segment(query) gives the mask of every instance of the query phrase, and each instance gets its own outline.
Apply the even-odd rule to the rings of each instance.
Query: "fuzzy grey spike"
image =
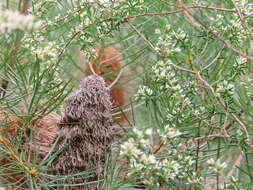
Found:
[[[105,158],[105,154],[112,141],[112,117],[111,113],[112,105],[109,94],[104,81],[103,78],[97,75],[92,75],[85,78],[81,83],[78,90],[72,93],[68,99],[64,115],[59,125],[59,127],[62,132],[62,136],[56,148],[56,152],[59,149],[61,144],[65,141],[65,149],[53,162],[52,166],[57,169],[60,175],[65,175],[77,173],[93,168],[98,167],[98,172],[88,179],[82,179],[77,175],[75,179],[66,181],[63,183],[82,183],[98,179],[99,175],[103,175]],[[78,186],[74,187],[60,187],[59,189],[77,190],[85,188],[82,186]],[[86,187],[87,190],[95,189],[94,185]]]

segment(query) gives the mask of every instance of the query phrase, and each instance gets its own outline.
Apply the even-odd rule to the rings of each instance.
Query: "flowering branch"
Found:
[[[241,13],[241,11],[237,5],[234,0],[231,0],[233,4],[237,11],[238,16],[241,22],[244,27],[249,33],[250,36],[253,40],[253,35],[252,31],[246,22],[244,17]]]
[[[189,11],[187,6],[183,5],[184,4],[180,1],[182,0],[178,0],[179,4],[181,4],[182,9],[186,12],[188,16],[189,16],[195,21],[206,29],[210,32],[217,38],[226,46],[234,52],[240,55],[248,60],[252,62],[253,61],[253,57],[249,56],[243,52],[237,49],[228,42],[221,36],[219,34],[220,32],[216,30],[211,29],[209,26],[200,20]]]
[[[178,70],[185,72],[192,73],[190,74],[195,74],[198,80],[200,80],[205,86],[206,88],[207,86],[217,101],[221,106],[223,110],[224,111],[229,115],[238,123],[240,127],[244,132],[247,138],[247,144],[251,146],[249,134],[245,125],[244,124],[235,114],[231,113],[228,111],[226,109],[225,103],[224,103],[219,94],[217,94],[211,85],[205,80],[203,78],[200,73],[200,72],[192,70],[191,70],[178,66],[175,64],[171,62],[170,64],[175,68]]]
[[[124,17],[110,17],[103,20],[99,21],[99,23],[107,21],[116,20],[124,20],[126,21],[133,18],[148,16],[160,16],[173,14],[180,13],[184,11],[185,10],[181,9],[179,10],[168,12],[152,13],[146,13],[134,15],[132,15]],[[191,6],[184,6],[185,7],[188,9],[202,8],[207,9],[219,11],[232,12],[238,12],[238,10],[236,9],[231,9],[219,8],[206,6],[198,5],[193,5]],[[183,6],[182,7],[179,8],[183,8]]]
[[[250,143],[250,139],[246,126],[244,124],[235,114],[231,113],[230,112],[226,110],[226,107],[223,101],[219,95],[219,94],[216,93],[211,85],[205,80],[204,80],[200,74],[200,72],[197,72],[197,75],[198,79],[204,83],[206,87],[208,87],[211,91],[213,95],[217,101],[221,106],[225,112],[231,116],[239,125],[244,132],[246,136],[247,140],[247,143]]]

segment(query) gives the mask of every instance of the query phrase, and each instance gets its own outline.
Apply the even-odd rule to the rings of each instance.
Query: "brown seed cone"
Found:
[[[85,78],[81,83],[78,90],[72,93],[67,100],[67,105],[65,108],[65,113],[59,125],[58,125],[62,132],[62,136],[57,144],[56,151],[64,144],[64,149],[54,161],[52,167],[58,169],[58,174],[63,175],[74,174],[93,168],[97,168],[97,171],[91,175],[91,177],[85,179],[84,176],[77,176],[70,180],[64,181],[64,183],[69,183],[74,184],[79,183],[83,183],[96,180],[103,175],[105,159],[105,155],[112,141],[112,132],[111,128],[112,124],[111,107],[112,106],[106,85],[103,79],[97,75],[92,75]],[[84,189],[84,185],[72,187],[59,187],[58,189],[78,190]],[[95,185],[86,186],[86,189],[91,190],[96,189]],[[63,183],[61,180],[59,184]]]

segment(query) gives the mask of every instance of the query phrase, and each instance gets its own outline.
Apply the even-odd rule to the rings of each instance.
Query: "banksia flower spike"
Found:
[[[84,71],[91,73],[92,71],[96,74],[103,77],[105,81],[108,86],[114,83],[112,87],[109,92],[111,97],[112,103],[113,108],[117,108],[121,106],[125,106],[129,97],[129,88],[128,90],[129,85],[125,85],[123,86],[122,84],[127,82],[127,77],[125,76],[129,75],[129,71],[125,68],[123,69],[124,66],[122,61],[122,56],[121,54],[117,48],[113,46],[101,47],[103,46],[98,46],[93,52],[96,56],[96,58],[91,60],[91,65],[89,66],[88,62],[83,55],[83,61],[79,61]],[[124,122],[124,116],[125,115],[121,114],[115,118],[117,122]],[[116,83],[113,82],[116,81]],[[118,79],[116,78],[119,77]]]
[[[112,132],[111,128],[112,124],[111,108],[112,106],[109,94],[104,81],[99,75],[92,75],[85,78],[81,83],[78,90],[72,93],[68,99],[64,115],[59,125],[59,128],[62,132],[62,136],[60,137],[58,145],[56,149],[59,149],[62,143],[66,146],[53,163],[53,167],[57,169],[60,175],[65,175],[78,173],[93,168],[98,168],[98,171],[89,179],[84,179],[80,176],[75,176],[77,177],[66,182],[73,184],[96,180],[103,175],[105,159],[105,155],[112,141]],[[84,189],[84,185],[66,188],[63,189]],[[85,188],[88,189],[96,189],[96,187],[91,185]]]
[[[109,85],[116,79],[117,75],[119,75],[121,68],[123,65],[121,61],[122,57],[120,52],[114,47],[112,46],[107,46],[109,47],[101,48],[96,48],[95,53],[97,55],[97,59],[93,60],[93,64],[94,70],[98,75],[104,76],[105,74],[105,82]],[[119,84],[124,81],[122,81],[122,76],[121,78],[110,91],[110,94],[112,98],[114,107],[123,106],[126,104],[126,100],[124,98],[126,89],[122,86]]]

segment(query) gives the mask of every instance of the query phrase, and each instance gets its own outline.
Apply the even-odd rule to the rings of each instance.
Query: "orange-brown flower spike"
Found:
[[[103,76],[103,77],[108,86],[109,85],[115,80],[118,75],[120,71],[122,66],[123,66],[121,62],[122,57],[120,53],[116,48],[112,46],[107,46],[109,47],[102,48],[100,47],[96,48],[95,52],[97,56],[97,59],[93,60],[94,70],[97,74]],[[113,106],[115,107],[122,106],[125,104],[124,95],[124,86],[120,85],[120,79],[111,90],[110,94],[112,98]]]
[[[97,47],[94,52],[96,56],[95,60],[91,60],[91,65],[95,73],[103,77],[107,85],[108,85],[112,84],[114,80],[115,81],[121,70],[123,65],[121,61],[122,57],[120,52],[118,51],[116,47],[110,46],[106,47]],[[126,103],[126,86],[122,84],[123,80],[122,75],[119,79],[110,90],[110,95],[112,100],[113,108],[118,108],[116,107],[124,106]],[[120,115],[115,119],[119,122],[124,120],[124,115]],[[82,67],[86,70],[90,70],[90,68],[87,63],[83,62],[84,66]]]

